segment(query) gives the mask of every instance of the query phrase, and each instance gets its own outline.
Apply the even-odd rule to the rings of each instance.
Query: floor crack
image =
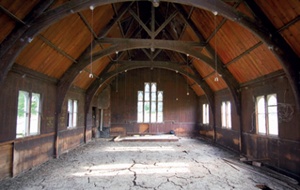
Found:
[[[208,169],[205,165],[201,165],[210,173],[208,174],[212,174],[209,168]]]

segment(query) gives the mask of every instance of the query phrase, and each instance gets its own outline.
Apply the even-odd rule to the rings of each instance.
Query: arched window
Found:
[[[259,134],[274,135],[278,135],[278,120],[277,101],[277,95],[275,94],[272,94],[268,95],[258,96],[256,99],[256,122],[257,130]]]
[[[145,83],[144,84],[144,91],[138,91],[138,96],[137,94],[138,99],[137,104],[137,122],[140,123],[152,123],[163,122],[163,92],[161,91],[157,91],[157,83],[151,82],[147,82]]]

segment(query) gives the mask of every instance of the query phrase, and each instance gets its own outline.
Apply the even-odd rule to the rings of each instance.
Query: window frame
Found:
[[[205,103],[206,104],[202,104],[202,123],[205,125],[209,125],[209,104]]]
[[[255,107],[256,123],[256,128],[257,134],[261,135],[270,136],[279,136],[279,129],[278,108],[278,101],[277,94],[275,93],[270,93],[272,94],[268,94],[257,96],[256,97]],[[270,105],[270,99],[275,96],[275,104]],[[272,129],[276,131],[275,132],[275,133],[271,131],[271,126],[275,125],[275,130],[272,126]],[[274,112],[274,107],[276,110],[276,112]],[[272,113],[271,112],[270,114],[271,110],[273,110]],[[275,114],[276,116],[273,115]]]
[[[42,112],[41,114],[42,106],[42,95],[39,93],[26,91],[24,90],[19,90],[18,95],[17,119],[16,126],[16,138],[24,138],[30,136],[40,135],[41,125],[41,118]],[[24,125],[20,127],[20,123],[23,120],[18,116],[22,113],[19,112],[24,112],[23,114],[25,118],[24,119]],[[24,109],[22,110],[21,106],[20,97],[23,93],[24,99]],[[20,133],[20,129],[21,127],[21,130],[24,129],[24,133]],[[39,97],[37,99],[33,98],[35,97]],[[36,128],[33,130],[31,129]]]
[[[137,123],[163,123],[163,91],[158,90],[157,87],[157,83],[155,82],[145,82],[144,85],[144,89],[142,92],[141,90],[137,91]],[[143,98],[140,98],[140,94],[141,96]],[[149,108],[146,107],[149,106]]]
[[[232,117],[231,102],[229,101],[222,101],[221,106],[221,124],[222,128],[227,129],[232,129]]]
[[[76,128],[78,125],[78,100],[74,99],[68,99],[67,104],[67,128]]]

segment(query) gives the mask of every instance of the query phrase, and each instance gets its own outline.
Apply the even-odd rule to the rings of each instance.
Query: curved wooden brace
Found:
[[[203,89],[210,105],[213,113],[215,108],[214,93],[212,90],[202,78],[196,75],[192,75],[181,67],[180,66],[173,63],[167,62],[161,62],[157,61],[153,62],[143,61],[128,61],[128,63],[123,64],[115,70],[108,73],[101,73],[98,79],[93,82],[91,86],[87,89],[86,93],[85,112],[87,114],[92,100],[95,94],[100,87],[108,80],[112,78],[118,74],[126,71],[143,68],[157,68],[169,70],[176,72],[193,80]]]
[[[192,47],[183,42],[177,41],[142,39],[117,39],[118,43],[107,48],[93,55],[93,60],[95,61],[103,57],[111,54],[118,51],[118,52],[127,50],[145,48],[150,48],[152,47],[160,49],[166,49],[186,54],[200,59],[208,64],[212,67],[214,67],[214,61],[208,57],[202,54],[196,50]],[[59,99],[58,101],[58,105],[62,105],[65,96],[67,92],[73,81],[83,68],[90,64],[90,59],[91,58],[87,57],[76,64],[73,64],[68,70],[64,76],[63,76],[58,84],[58,95]],[[228,86],[231,91],[238,114],[240,109],[240,94],[232,84],[237,83],[229,71],[225,67],[220,67],[218,71],[221,75],[225,76],[224,80],[228,85]]]
[[[215,11],[226,18],[236,22],[241,25],[247,28],[269,46],[273,47],[274,51],[272,51],[280,60],[286,73],[293,90],[297,103],[298,108],[300,104],[300,84],[295,79],[300,79],[299,64],[294,64],[295,59],[299,62],[299,57],[294,53],[292,53],[294,59],[288,59],[284,56],[289,54],[280,45],[275,38],[270,37],[272,33],[269,32],[268,28],[262,25],[256,24],[255,20],[251,19],[223,2],[218,0],[165,0],[163,1],[188,5],[203,9],[210,11]],[[0,66],[0,82],[2,82],[10,69],[16,57],[27,44],[29,42],[25,39],[30,39],[36,35],[44,28],[51,25],[51,24],[68,15],[86,9],[91,5],[95,6],[128,1],[126,0],[88,0],[84,1],[78,0],[72,0],[59,7],[48,11],[38,18],[26,32],[21,36],[19,41],[14,44],[0,60],[2,64]],[[238,89],[231,89],[232,95],[240,93],[232,91],[238,91]],[[240,102],[239,96],[235,96],[236,103]]]

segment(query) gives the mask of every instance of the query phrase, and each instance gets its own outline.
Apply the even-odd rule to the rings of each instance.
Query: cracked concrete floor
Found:
[[[217,147],[212,146],[200,140],[194,139],[182,138],[177,142],[114,142],[103,139],[97,139],[66,154],[64,154],[58,159],[53,159],[42,165],[22,174],[15,178],[5,180],[0,182],[0,189],[75,189],[79,190],[86,189],[108,189],[125,190],[148,189],[158,190],[162,189],[166,190],[187,189],[245,189],[249,190],[254,189],[260,189],[255,185],[266,185],[272,189],[293,189],[285,183],[269,177],[255,173],[237,166],[232,165],[224,161],[223,158],[232,158],[236,156],[231,153]]]

